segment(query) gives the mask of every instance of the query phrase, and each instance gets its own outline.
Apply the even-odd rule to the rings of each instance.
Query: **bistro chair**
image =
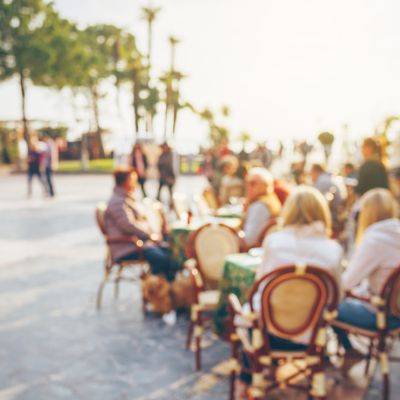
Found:
[[[194,302],[191,307],[191,320],[189,325],[186,343],[186,348],[189,349],[194,335],[195,357],[195,364],[196,370],[201,370],[201,343],[206,317],[205,313],[215,311],[217,307],[219,299],[218,283],[222,277],[223,273],[225,256],[231,254],[240,252],[243,245],[242,240],[234,229],[222,224],[206,224],[195,231],[189,236],[187,246],[187,255],[191,258],[185,262],[185,266],[191,273],[194,296]]]
[[[376,318],[377,330],[373,331],[364,329],[336,320],[332,322],[332,326],[340,328],[357,337],[366,338],[369,342],[369,350],[366,356],[366,362],[365,375],[369,373],[370,362],[372,358],[379,362],[382,375],[382,398],[385,400],[389,399],[390,393],[390,374],[389,361],[400,361],[400,357],[389,357],[389,353],[394,340],[400,335],[400,328],[392,329],[388,329],[388,320],[389,316],[393,316],[400,317],[400,265],[387,278],[379,295],[368,297],[359,296],[351,292],[346,293],[347,297],[354,298],[376,309]]]
[[[338,288],[335,279],[329,272],[320,268],[300,264],[279,268],[267,274],[255,283],[250,294],[250,312],[244,312],[236,295],[232,294],[228,298],[231,315],[230,330],[231,354],[230,399],[234,399],[234,390],[236,375],[242,368],[239,356],[239,348],[247,356],[250,365],[247,370],[251,373],[252,381],[248,395],[253,399],[265,399],[273,389],[290,387],[308,392],[309,398],[326,399],[324,360],[327,323],[337,316]],[[305,343],[305,349],[300,351],[291,351],[271,348],[269,334],[292,342],[301,337]],[[281,373],[284,364],[291,367],[289,373]],[[241,326],[237,319],[248,322]],[[259,303],[260,310],[256,313],[257,305]],[[306,385],[299,381],[306,379]]]
[[[144,258],[143,251],[143,241],[134,236],[127,236],[109,237],[107,234],[105,224],[105,218],[106,204],[101,203],[97,205],[95,213],[97,224],[102,234],[106,244],[106,253],[104,261],[104,275],[97,292],[96,306],[99,310],[101,307],[103,290],[106,283],[110,281],[114,281],[114,294],[117,299],[119,292],[119,284],[121,280],[130,281],[139,281],[148,271],[149,267]],[[119,242],[130,242],[136,245],[139,256],[138,260],[121,261],[119,262],[113,260],[110,244]],[[129,277],[123,275],[124,269],[134,267],[138,270],[138,274]],[[143,298],[143,310],[145,310],[145,302]]]

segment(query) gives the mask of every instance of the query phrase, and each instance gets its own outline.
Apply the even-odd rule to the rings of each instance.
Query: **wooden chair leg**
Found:
[[[366,360],[366,364],[364,374],[366,376],[368,375],[371,361],[373,349],[373,343],[374,345],[373,339],[370,339],[369,349]]]
[[[202,370],[201,369],[201,340],[203,332],[202,316],[200,311],[198,313],[197,319],[194,325],[195,349],[195,367],[196,371]]]
[[[108,280],[109,274],[110,276],[110,272],[107,268],[104,273],[104,275],[103,279],[100,284],[97,292],[96,305],[97,310],[99,310],[101,308],[102,296],[103,290],[105,285]]]
[[[235,391],[236,375],[236,371],[234,370],[232,370],[230,374],[230,383],[229,396],[229,400],[234,400],[235,398]]]
[[[316,400],[326,400],[325,374],[323,371],[323,367],[319,365],[315,366],[317,367],[312,368],[311,385],[309,393],[309,398]]]
[[[390,389],[389,368],[389,362],[387,353],[384,351],[380,353],[380,365],[382,373],[383,388],[382,395],[382,399],[385,400],[389,400],[390,396]]]
[[[187,350],[191,348],[190,347],[192,340],[193,334],[193,330],[194,326],[193,321],[190,321],[189,325],[188,330],[186,341],[186,348]]]
[[[116,300],[119,296],[119,284],[121,279],[123,267],[120,266],[118,270],[118,272],[114,282],[114,297]]]
[[[241,343],[232,336],[236,336],[235,332],[230,334],[231,342],[231,363],[232,363],[230,375],[230,389],[229,398],[230,400],[234,400],[235,398],[235,389],[237,374],[239,370],[240,372],[239,351],[239,343]]]

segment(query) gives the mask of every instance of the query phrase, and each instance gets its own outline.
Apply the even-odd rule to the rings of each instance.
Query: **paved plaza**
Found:
[[[228,383],[223,362],[229,355],[229,347],[211,335],[207,335],[203,373],[193,372],[193,355],[183,348],[188,320],[182,315],[175,326],[167,326],[156,316],[142,316],[139,289],[129,283],[122,284],[119,301],[114,300],[111,286],[106,288],[102,311],[95,311],[95,294],[102,275],[102,261],[105,248],[94,221],[94,207],[100,201],[106,201],[112,189],[111,177],[102,175],[86,176],[56,176],[57,197],[53,199],[43,198],[39,186],[34,186],[33,198],[27,199],[25,177],[20,175],[2,175],[0,181],[0,400],[126,400],[174,399],[213,400],[227,399]],[[205,182],[201,178],[181,178],[176,186],[178,190],[192,194],[200,191]],[[400,394],[400,373],[397,368],[392,375],[394,399]],[[379,381],[375,380],[366,397],[370,399],[379,398]],[[342,397],[361,399],[365,390],[349,390]],[[150,183],[150,193],[154,193],[156,188]]]

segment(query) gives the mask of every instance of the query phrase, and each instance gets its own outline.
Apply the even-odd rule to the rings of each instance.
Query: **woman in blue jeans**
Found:
[[[356,240],[357,247],[342,278],[344,290],[351,290],[363,296],[379,295],[385,282],[393,269],[400,266],[400,222],[398,218],[398,209],[397,204],[391,192],[386,189],[372,189],[363,195],[360,201],[360,212]],[[337,320],[358,327],[369,330],[377,330],[376,319],[376,310],[368,304],[359,300],[347,298],[338,307],[339,312]],[[335,329],[341,343],[352,360],[356,360],[362,355],[354,349],[345,331],[339,329]],[[391,329],[400,327],[400,318],[389,316],[387,328]],[[349,359],[348,366],[352,364]],[[360,283],[365,283],[361,288]]]

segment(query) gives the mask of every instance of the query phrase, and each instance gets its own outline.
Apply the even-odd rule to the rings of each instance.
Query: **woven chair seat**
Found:
[[[220,293],[218,290],[207,290],[209,291],[204,291],[199,293],[199,303],[201,308],[204,309],[215,309],[217,306],[219,301]]]

